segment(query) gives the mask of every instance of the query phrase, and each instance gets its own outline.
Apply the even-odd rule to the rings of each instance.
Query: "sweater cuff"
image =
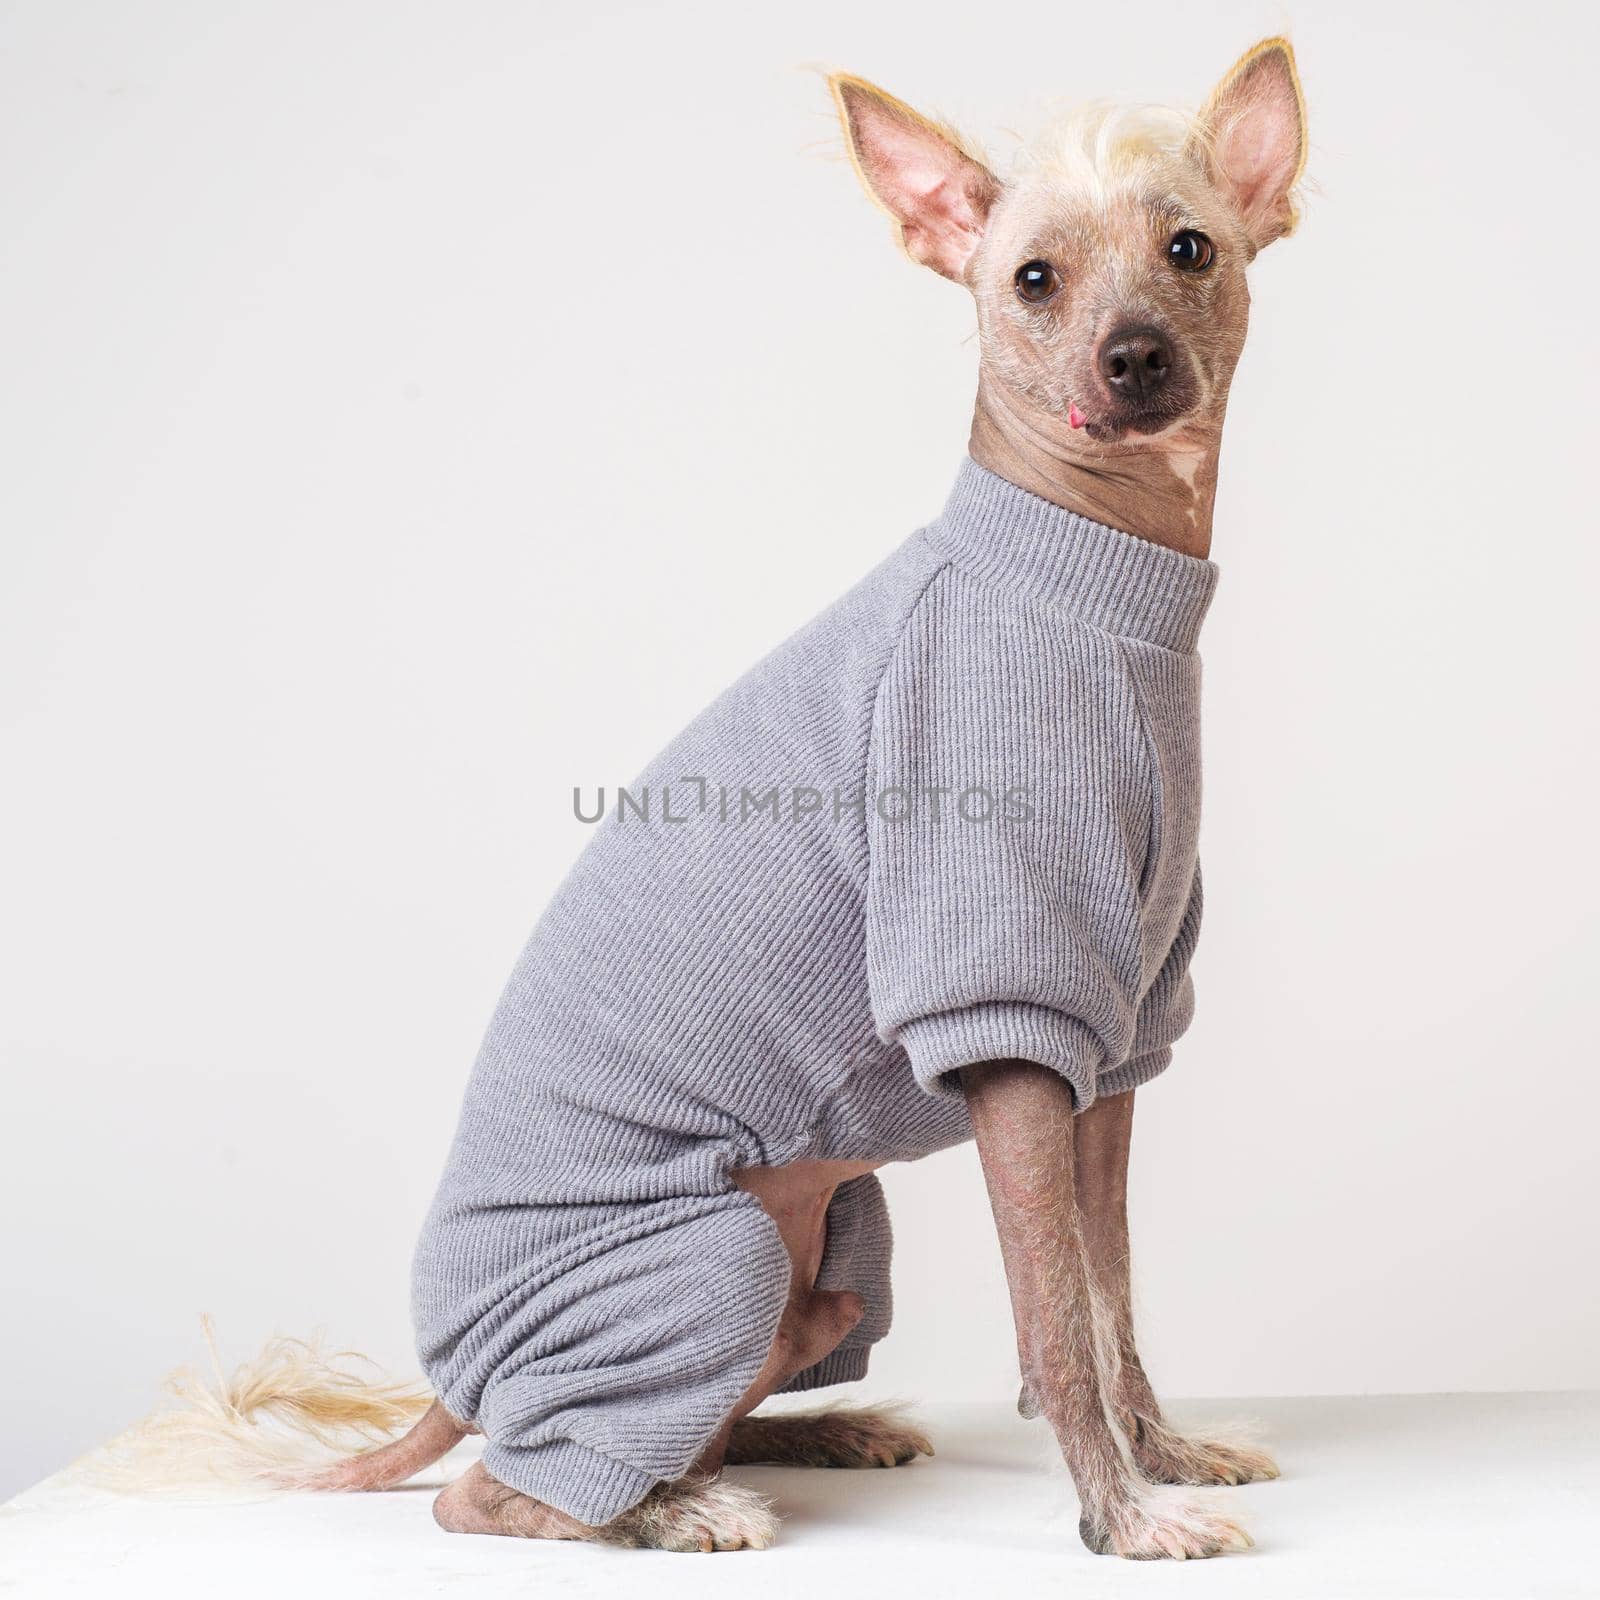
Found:
[[[482,1454],[483,1467],[499,1482],[548,1505],[591,1527],[601,1526],[639,1502],[660,1481],[652,1475],[569,1440],[557,1439],[530,1446],[510,1446],[490,1441]]]
[[[1099,1076],[1096,1082],[1096,1095],[1100,1098],[1108,1098],[1134,1089],[1152,1080],[1166,1069],[1172,1058],[1172,1048],[1168,1046],[1131,1059],[1114,1069]]]
[[[1082,1024],[1050,1008],[1023,1003],[992,1002],[916,1018],[902,1025],[894,1036],[907,1052],[915,1079],[930,1094],[960,1096],[959,1069],[982,1061],[1031,1060],[1059,1073],[1072,1088],[1075,1111],[1086,1109],[1096,1095],[1096,1065],[1104,1053],[1093,1033]]]
[[[797,1393],[860,1380],[867,1375],[871,1346],[861,1346],[853,1349],[837,1349],[812,1366],[803,1370],[778,1389],[777,1393]]]

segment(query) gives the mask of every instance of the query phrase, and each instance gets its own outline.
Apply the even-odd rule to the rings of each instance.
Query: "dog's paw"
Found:
[[[813,1444],[819,1464],[842,1468],[891,1467],[905,1464],[919,1455],[934,1455],[933,1447],[923,1431],[890,1412],[870,1409],[851,1410],[841,1409],[816,1417]]]
[[[734,1424],[726,1459],[731,1464],[769,1464],[831,1468],[891,1467],[901,1465],[920,1455],[934,1455],[933,1447],[924,1433],[910,1421],[888,1409],[839,1407],[817,1412],[744,1418]]]
[[[1132,1560],[1175,1559],[1199,1559],[1249,1548],[1254,1542],[1238,1522],[1197,1501],[1166,1495],[1157,1491],[1109,1508],[1100,1517],[1085,1516],[1080,1522],[1080,1536],[1091,1551]]]
[[[754,1490],[721,1480],[685,1480],[658,1486],[644,1501],[595,1532],[597,1542],[678,1552],[710,1552],[768,1548],[777,1535],[778,1520],[768,1500]]]
[[[1203,1486],[1230,1486],[1273,1479],[1279,1475],[1279,1468],[1269,1455],[1244,1438],[1217,1434],[1187,1436],[1176,1433],[1162,1425],[1140,1421],[1130,1446],[1140,1473],[1153,1484]]]

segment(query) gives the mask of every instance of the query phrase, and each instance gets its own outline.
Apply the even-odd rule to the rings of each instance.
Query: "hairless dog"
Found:
[[[888,1324],[888,1225],[876,1169],[976,1138],[1011,1290],[1025,1413],[1048,1419],[1079,1493],[1081,1538],[1093,1551],[1140,1559],[1209,1556],[1249,1544],[1236,1520],[1178,1486],[1230,1485],[1276,1475],[1262,1452],[1171,1428],[1145,1375],[1132,1328],[1126,1186],[1135,1092],[1164,1069],[1193,1009],[1188,965],[1199,929],[1197,636],[1216,577],[1208,558],[1224,409],[1248,321],[1247,265],[1292,226],[1306,147],[1302,95],[1288,43],[1272,38],[1241,57],[1197,114],[1096,108],[1054,126],[1004,179],[951,130],[855,76],[829,80],[854,166],[910,256],[973,294],[981,345],[969,455],[944,514],[714,704],[647,771],[634,803],[664,807],[651,824],[599,831],[535,931],[478,1057],[455,1145],[416,1260],[419,1351],[438,1400],[407,1437],[300,1482],[368,1489],[401,1481],[477,1428],[485,1454],[435,1502],[444,1529],[691,1550],[764,1546],[776,1525],[762,1497],[719,1474],[727,1462],[894,1466],[929,1451],[920,1430],[895,1412],[841,1409],[759,1416],[768,1395],[859,1378]],[[792,774],[792,804],[774,786],[749,815],[753,785]],[[674,813],[674,785],[697,785],[698,811]]]

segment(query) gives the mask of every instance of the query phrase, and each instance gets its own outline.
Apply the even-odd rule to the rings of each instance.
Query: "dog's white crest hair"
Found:
[[[210,1317],[200,1319],[211,1362],[209,1374],[185,1367],[169,1375],[163,1384],[175,1403],[163,1406],[72,1466],[71,1473],[81,1481],[126,1493],[258,1491],[280,1487],[307,1469],[328,1466],[386,1439],[416,1421],[429,1407],[432,1397],[419,1384],[390,1381],[366,1358],[349,1351],[326,1351],[319,1340],[275,1337],[255,1357],[224,1374]]]
[[[1140,169],[1179,160],[1198,137],[1198,121],[1192,114],[1169,106],[1096,101],[1070,107],[1056,116],[1017,152],[1016,174],[1035,173],[1097,193]]]

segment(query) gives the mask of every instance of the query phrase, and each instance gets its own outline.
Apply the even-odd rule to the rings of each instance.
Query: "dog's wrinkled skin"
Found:
[[[895,220],[908,255],[971,290],[977,306],[981,362],[970,449],[977,462],[1037,495],[1096,520],[1194,556],[1208,554],[1222,420],[1249,313],[1244,270],[1260,249],[1290,231],[1305,152],[1303,105],[1288,44],[1268,39],[1237,62],[1192,124],[1161,114],[1098,113],[1057,130],[1013,181],[1003,182],[952,133],[859,78],[831,79],[852,157],[869,192]],[[1023,1380],[1021,1410],[1048,1418],[1079,1492],[1081,1537],[1091,1550],[1136,1559],[1205,1557],[1250,1544],[1237,1522],[1174,1487],[1234,1484],[1276,1476],[1271,1459],[1241,1443],[1181,1436],[1166,1423],[1136,1351],[1131,1316],[1126,1181],[1134,1092],[1077,1110],[1067,1081],[1033,1062],[967,1066],[961,1073],[1010,1284]],[[478,1464],[439,1496],[434,1514],[445,1529],[691,1551],[765,1547],[777,1524],[762,1496],[716,1477],[726,1461],[845,1467],[898,1465],[931,1450],[920,1432],[890,1412],[842,1409],[770,1418],[750,1416],[762,1401],[838,1345],[864,1314],[859,1296],[816,1289],[829,1202],[837,1185],[872,1169],[870,1163],[809,1163],[733,1174],[775,1220],[792,1263],[791,1294],[766,1364],[692,1471],[603,1527],[590,1527],[498,1483]],[[318,1487],[375,1488],[405,1480],[470,1431],[436,1405],[406,1438],[320,1476]],[[1209,265],[1187,272],[1172,260],[1175,237],[1188,231],[1209,240]],[[1054,291],[1034,302],[1019,293],[1019,268],[1042,262]]]

